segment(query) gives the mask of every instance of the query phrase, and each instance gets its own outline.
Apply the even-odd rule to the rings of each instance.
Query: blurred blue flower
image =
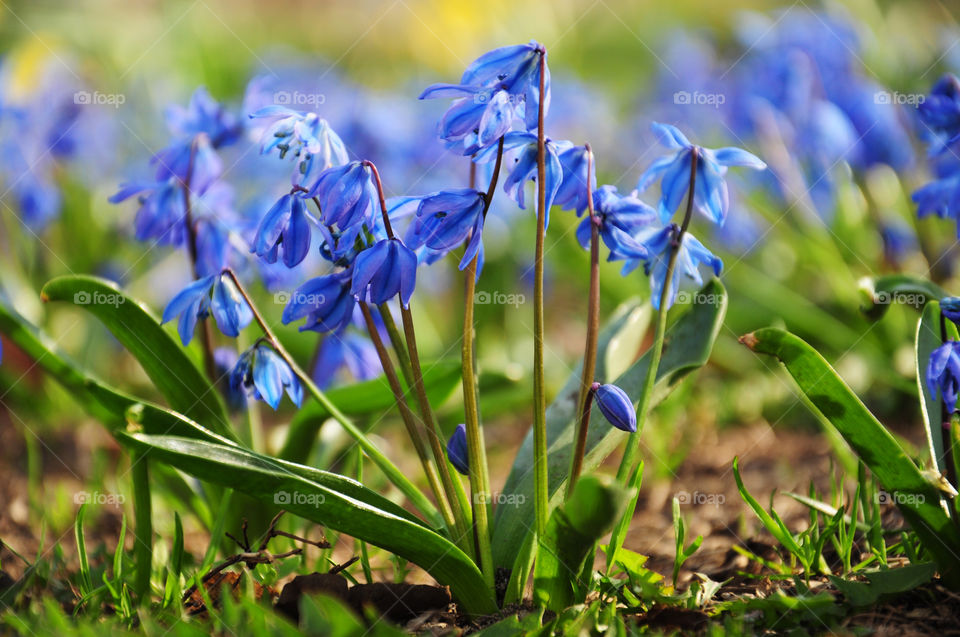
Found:
[[[496,142],[510,130],[515,120],[520,119],[528,131],[536,129],[538,123],[540,68],[540,55],[546,56],[546,48],[532,40],[529,44],[503,47],[491,51],[476,59],[465,71],[459,84],[434,84],[421,93],[419,99],[456,98],[453,105],[443,117],[440,127],[440,137],[445,140],[451,149],[459,146],[462,154],[467,155]],[[549,109],[550,83],[548,67],[545,76],[544,113]]]
[[[559,187],[554,196],[553,203],[566,210],[575,210],[578,217],[588,208],[588,180],[587,171],[589,162],[586,146],[574,146],[560,152],[558,156],[562,171]],[[590,185],[590,190],[596,191],[596,172],[594,163],[589,177]]]
[[[351,322],[356,299],[351,291],[352,270],[348,269],[342,271],[311,279],[298,288],[291,296],[283,312],[282,320],[285,325],[306,317],[306,323],[300,327],[301,331],[309,330],[321,332],[343,329]]]
[[[262,400],[271,406],[274,410],[278,408],[285,389],[291,401],[299,407],[302,402],[302,386],[287,362],[267,343],[261,342],[242,353],[231,374],[230,385],[235,391],[244,389],[253,394],[256,399]]]
[[[590,243],[592,223],[599,223],[600,236],[611,253],[609,259],[611,261],[633,258],[643,258],[648,249],[641,243],[634,239],[634,235],[657,219],[657,212],[633,194],[621,196],[613,185],[603,185],[593,193],[595,221],[588,216],[582,220],[577,230],[577,238],[583,247],[588,248]]]
[[[960,384],[960,341],[947,341],[931,353],[926,374],[927,385],[930,391],[935,397],[939,395],[950,413],[955,412]]]
[[[239,355],[236,350],[230,347],[218,347],[213,351],[213,356],[216,372],[218,378],[228,378],[232,371],[236,366],[239,359]],[[241,411],[247,407],[246,393],[240,388],[235,388],[229,381],[226,385],[225,397],[228,407],[233,411]]]
[[[674,223],[663,227],[648,226],[642,229],[634,238],[647,248],[648,257],[628,258],[621,273],[625,274],[635,269],[640,263],[644,265],[645,273],[651,277],[651,301],[654,308],[668,310],[674,304],[678,292],[681,273],[699,285],[704,283],[699,271],[700,264],[710,267],[716,276],[722,271],[722,261],[703,246],[701,242],[688,232],[684,233],[671,280],[669,284],[666,308],[660,308],[660,298],[667,283],[666,278],[669,258],[679,229]]]
[[[938,152],[960,133],[960,80],[954,74],[946,74],[935,83],[930,92],[918,106],[918,113],[920,120],[936,137],[941,144],[933,149]]]
[[[303,261],[309,251],[311,239],[311,226],[304,201],[299,195],[287,194],[279,199],[263,218],[257,231],[251,250],[268,263],[277,262],[279,247],[283,245],[283,263],[291,269]]]
[[[339,370],[345,367],[356,382],[374,379],[382,373],[382,367],[375,348],[369,339],[355,333],[341,329],[330,334],[322,341],[312,373],[312,378],[320,389],[326,389],[331,386]]]
[[[155,179],[160,182],[173,178],[184,184],[188,184],[192,193],[203,194],[207,189],[222,173],[222,162],[206,135],[202,134],[190,140],[176,142],[156,154],[150,162],[156,165]]]
[[[694,195],[694,207],[709,219],[720,226],[724,223],[729,203],[729,196],[724,176],[728,166],[743,166],[759,170],[766,169],[766,164],[749,152],[738,148],[730,147],[713,150],[695,146],[674,126],[653,122],[652,129],[662,145],[677,152],[653,162],[639,179],[637,190],[643,192],[657,179],[661,180],[661,196],[659,207],[661,222],[666,224],[680,205],[689,187],[692,152],[697,149],[698,157]]]
[[[474,189],[465,188],[436,192],[421,198],[417,209],[416,218],[406,234],[406,243],[415,251],[424,245],[436,254],[431,256],[444,255],[457,248],[470,236],[470,241],[459,264],[459,269],[463,271],[481,249],[486,197],[484,193]]]
[[[960,323],[960,298],[952,296],[947,296],[940,299],[940,304],[941,314],[948,319],[955,323]]]
[[[458,472],[465,476],[469,476],[469,458],[465,427],[465,424],[459,424],[450,438],[447,444],[447,455],[450,462]]]
[[[122,183],[118,192],[109,198],[109,203],[119,203],[134,195],[138,195],[139,207],[134,220],[135,236],[140,241],[155,239],[159,244],[182,245],[186,238],[184,195],[178,179],[172,178],[158,182],[141,181]]]
[[[387,301],[399,293],[403,307],[408,307],[416,282],[417,256],[399,238],[381,240],[358,254],[354,263],[351,292],[364,300],[367,296],[370,302],[378,305]]]
[[[192,282],[170,300],[163,313],[162,323],[167,323],[179,315],[178,332],[184,346],[188,345],[192,339],[198,319],[204,319],[212,312],[220,331],[229,337],[237,337],[240,331],[248,325],[253,318],[252,311],[243,298],[230,276],[226,274],[209,275]]]
[[[631,400],[622,389],[612,384],[606,384],[594,383],[592,387],[596,402],[601,412],[611,425],[623,431],[630,433],[636,432],[637,428],[636,411]]]
[[[917,247],[917,240],[913,229],[900,222],[886,222],[881,224],[880,231],[883,247],[884,260],[889,264],[896,265],[913,250]]]
[[[168,107],[165,114],[168,128],[176,135],[191,138],[201,135],[208,137],[212,146],[217,148],[231,144],[238,140],[243,132],[243,124],[237,117],[212,98],[206,88],[201,86],[195,90],[186,109],[179,105],[172,105]]]

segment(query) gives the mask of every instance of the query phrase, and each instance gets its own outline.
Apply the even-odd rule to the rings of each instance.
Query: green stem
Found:
[[[408,387],[412,386],[414,382],[414,371],[412,366],[410,354],[407,352],[408,347],[405,343],[398,329],[389,307],[387,303],[382,303],[377,306],[382,320],[385,327],[393,349],[397,357],[401,371]]]
[[[695,146],[691,152],[691,162],[686,209],[682,224],[674,236],[659,302],[659,309],[653,343],[650,352],[650,360],[637,410],[637,430],[628,437],[625,450],[617,474],[617,481],[629,488],[636,488],[642,474],[635,465],[635,459],[639,449],[640,438],[652,400],[658,370],[663,350],[664,339],[667,325],[668,303],[672,279],[683,238],[691,221],[694,197],[697,166],[699,158],[699,149]],[[615,563],[617,554],[623,541],[623,534],[613,537],[608,546],[607,557],[608,569]],[[629,521],[633,517],[634,507],[628,506],[618,527],[622,529],[627,528],[623,521]]]
[[[587,198],[588,212],[591,225],[590,266],[587,326],[583,364],[578,402],[578,411],[580,415],[575,434],[575,449],[572,456],[567,486],[566,497],[570,497],[581,471],[586,446],[592,394],[591,389],[594,381],[598,343],[599,323],[599,220],[595,215],[592,188],[593,159],[592,150],[588,143],[586,147],[587,161]]]
[[[135,595],[138,605],[149,601],[150,591],[150,582],[152,567],[152,544],[153,534],[152,525],[151,494],[149,477],[148,460],[144,454],[135,452],[131,455],[135,518],[134,541],[134,550],[136,567],[135,586]]]
[[[224,273],[229,275],[251,310],[256,321],[267,339],[277,352],[287,363],[317,402],[329,413],[358,444],[384,474],[423,514],[432,525],[443,525],[442,518],[437,510],[429,500],[410,479],[385,456],[366,436],[316,385],[310,376],[298,365],[293,357],[288,353],[265,320],[234,272],[225,268]]]
[[[533,433],[535,528],[538,537],[542,537],[545,531],[549,510],[547,447],[545,414],[546,408],[543,355],[544,343],[544,291],[543,286],[544,264],[544,241],[546,217],[544,103],[546,64],[546,51],[541,51],[539,60],[540,72],[537,145],[537,178],[538,198],[535,252],[534,307],[534,351],[533,388],[534,412]]]
[[[496,587],[489,526],[491,493],[483,430],[480,420],[475,358],[474,305],[478,258],[477,254],[464,270],[465,280],[463,337],[461,353],[464,408],[470,483],[472,499],[472,515],[475,526],[476,543],[481,569],[486,583],[492,590]],[[485,198],[482,215],[486,215],[496,189],[502,160],[504,140],[501,136],[494,168]]]

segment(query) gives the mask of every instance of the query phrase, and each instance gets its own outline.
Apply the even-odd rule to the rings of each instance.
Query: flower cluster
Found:
[[[935,176],[934,181],[921,187],[911,195],[917,206],[918,217],[934,214],[941,218],[950,218],[957,222],[957,236],[960,237],[960,157],[957,152],[960,148],[960,79],[953,75],[949,74],[941,78],[934,86],[930,94],[918,108],[919,120],[924,127],[929,143],[929,160]]]

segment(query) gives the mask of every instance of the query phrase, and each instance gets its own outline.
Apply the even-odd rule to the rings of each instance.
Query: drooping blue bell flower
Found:
[[[236,366],[239,359],[239,354],[231,347],[217,347],[213,353],[213,357],[216,373],[219,378],[228,378],[232,371]],[[246,392],[241,388],[234,388],[230,382],[226,383],[227,389],[225,396],[228,407],[233,411],[241,411],[247,407]]]
[[[354,263],[351,292],[364,300],[368,298],[371,303],[379,305],[399,294],[400,300],[404,307],[408,307],[416,283],[417,255],[398,238],[381,240],[358,254]]]
[[[348,269],[312,279],[303,284],[291,295],[283,312],[282,320],[285,325],[306,317],[306,323],[300,327],[301,331],[310,330],[320,332],[326,332],[345,328],[351,321],[356,300],[351,290],[352,270]]]
[[[611,425],[625,432],[634,433],[637,429],[637,422],[636,411],[631,400],[624,391],[615,385],[594,383],[592,387],[594,394],[594,398],[601,412]]]
[[[311,240],[311,226],[303,197],[293,194],[286,194],[279,199],[263,218],[257,231],[251,250],[268,263],[273,263],[277,261],[279,249],[283,245],[283,263],[289,268],[293,268],[305,259],[309,251]]]
[[[356,237],[364,223],[371,229],[375,226],[378,197],[372,167],[358,160],[344,165],[330,168],[322,172],[314,184],[310,186],[306,197],[317,197],[320,203],[322,220],[327,226],[336,225],[350,242]]]
[[[587,216],[577,228],[577,238],[583,247],[588,248],[591,236],[591,223],[599,223],[599,234],[610,252],[609,261],[641,258],[647,251],[646,246],[634,239],[634,235],[657,219],[656,211],[633,194],[621,195],[613,185],[605,185],[594,191],[594,214],[596,221]]]
[[[184,192],[176,177],[159,182],[138,181],[121,184],[119,191],[109,198],[110,203],[119,203],[134,195],[139,195],[138,199],[140,206],[137,211],[134,222],[135,236],[139,241],[156,240],[158,244],[167,244],[177,246],[184,244],[186,236]]]
[[[447,446],[447,455],[450,462],[459,473],[466,476],[469,476],[469,458],[465,427],[465,424],[459,424],[448,441]]]
[[[205,318],[212,312],[220,331],[227,336],[236,337],[253,319],[252,311],[231,278],[229,274],[217,274],[205,277],[192,282],[170,300],[163,313],[162,323],[167,323],[179,315],[178,332],[184,347],[192,340],[197,321]]]
[[[945,146],[960,133],[960,80],[954,74],[946,74],[937,81],[922,103],[918,104],[918,112],[921,122],[932,132],[938,136],[941,146]]]
[[[709,219],[720,226],[725,222],[729,204],[728,190],[724,177],[728,166],[742,166],[763,171],[767,165],[749,152],[738,148],[730,147],[713,150],[695,146],[674,126],[654,122],[651,127],[661,144],[676,152],[653,162],[639,179],[637,190],[642,193],[657,179],[661,180],[661,196],[659,208],[662,223],[666,224],[680,205],[689,188],[692,154],[696,147],[698,158],[694,192],[694,207]]]
[[[173,178],[184,184],[188,184],[192,193],[201,195],[221,176],[223,169],[222,162],[206,134],[200,134],[194,138],[183,141],[178,141],[157,153],[151,161],[156,167],[155,180],[162,181]]]
[[[267,343],[260,342],[244,352],[240,357],[230,376],[230,384],[235,391],[243,389],[252,394],[256,399],[262,400],[271,406],[274,410],[278,408],[285,389],[291,401],[299,407],[301,405],[303,396],[300,382],[286,361]]]
[[[596,174],[595,165],[588,161],[588,153],[585,146],[573,146],[559,153],[559,159],[562,171],[559,187],[554,196],[553,203],[566,210],[575,210],[578,217],[588,208],[588,178],[587,174],[588,164],[593,167],[589,178],[591,191],[596,191]]]
[[[703,285],[703,280],[699,270],[699,265],[705,265],[711,268],[718,277],[723,267],[721,259],[710,252],[701,242],[688,232],[684,233],[669,286],[666,307],[660,308],[660,299],[664,289],[669,259],[679,228],[674,224],[662,227],[649,226],[641,230],[634,238],[647,248],[647,257],[628,258],[621,273],[626,274],[642,263],[646,274],[651,277],[651,303],[656,310],[668,310],[676,300],[681,274],[692,280],[698,285]]]
[[[265,107],[250,115],[251,118],[264,118],[273,121],[264,131],[261,138],[261,154],[268,154],[276,148],[282,160],[288,154],[298,158],[314,157],[317,164],[323,169],[347,163],[348,154],[342,141],[325,120],[319,117],[316,113],[296,111],[282,106],[273,105]]]
[[[931,353],[926,374],[927,385],[930,391],[935,396],[939,395],[950,413],[955,412],[958,395],[960,391],[960,341],[947,341]]]
[[[425,246],[434,253],[432,256],[444,255],[461,246],[468,236],[470,241],[459,264],[459,269],[463,270],[479,252],[481,247],[486,201],[485,193],[468,188],[436,192],[421,198],[417,207],[416,218],[406,234],[406,242],[413,251]]]

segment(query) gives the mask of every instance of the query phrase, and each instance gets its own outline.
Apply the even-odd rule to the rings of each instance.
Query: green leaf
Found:
[[[659,367],[652,405],[661,401],[683,377],[706,363],[722,323],[726,307],[726,293],[721,283],[715,278],[705,286],[697,297],[708,302],[693,304],[667,331],[663,356]],[[552,504],[559,502],[564,491],[574,439],[574,415],[579,388],[582,361],[548,409],[546,416],[548,451],[549,490]],[[617,318],[601,332],[598,347],[596,378],[602,382],[613,382],[623,389],[635,402],[639,400],[649,361],[649,351],[614,381],[608,380],[607,370],[608,349],[623,330],[629,329],[642,317],[643,309],[635,308]],[[493,543],[494,561],[497,566],[509,568],[513,564],[518,546],[522,545],[523,538],[534,525],[532,505],[517,507],[497,507],[494,518]],[[583,474],[593,471],[626,437],[625,433],[606,425],[598,407],[594,406],[583,465]],[[503,494],[513,494],[518,501],[533,503],[532,429],[517,453],[512,469],[503,488]]]
[[[850,604],[857,607],[873,605],[886,596],[892,596],[912,590],[930,581],[936,572],[936,564],[929,562],[912,564],[892,569],[863,572],[868,582],[856,581],[834,576],[829,577],[831,581],[846,598]]]
[[[925,307],[918,323],[915,341],[916,363],[916,378],[921,409],[931,461],[941,474],[947,475],[947,458],[945,453],[942,432],[942,415],[941,402],[929,390],[926,380],[926,372],[930,357],[933,351],[942,344],[940,330],[940,307],[938,301],[932,301]]]
[[[932,301],[936,301],[947,295],[942,288],[928,279],[905,274],[892,274],[865,280],[860,288],[866,302],[860,309],[866,317],[872,320],[879,320],[893,304],[907,305],[916,309],[922,309]]]
[[[292,513],[387,550],[420,565],[442,584],[448,586],[469,614],[483,614],[496,612],[496,604],[477,567],[459,548],[439,534],[407,518],[381,508],[382,496],[360,486],[350,495],[292,473],[280,463],[233,446],[205,442],[179,437],[138,434],[120,434],[124,442],[148,454],[152,460],[167,463],[200,479],[232,488],[268,503],[281,506]]]
[[[781,361],[809,401],[809,406],[818,411],[833,424],[892,497],[925,546],[937,560],[943,578],[953,586],[960,585],[960,534],[942,506],[939,492],[935,484],[928,480],[892,436],[863,404],[819,353],[797,336],[776,328],[765,328],[741,337],[740,341],[756,352],[772,355]]]
[[[347,416],[365,415],[392,409],[395,404],[394,396],[384,376],[371,380],[335,388],[323,392]],[[321,404],[311,400],[304,404],[291,420],[287,437],[278,457],[297,462],[306,462],[321,426],[330,414]],[[460,383],[461,363],[457,360],[446,359],[423,365],[423,381],[431,405],[437,406],[446,400]]]
[[[586,475],[578,480],[570,497],[560,506],[554,509],[549,519],[543,536],[540,540],[534,573],[534,599],[556,613],[576,603],[583,602],[590,582],[579,581],[585,561],[593,557],[596,542],[609,531],[622,514],[631,493],[616,483],[602,480],[597,475]]]
[[[145,371],[172,408],[214,432],[230,436],[229,421],[220,395],[175,341],[162,327],[146,306],[125,294],[121,289],[111,282],[93,277],[70,275],[56,278],[47,283],[41,291],[43,301],[68,301],[88,311],[107,327],[120,342],[140,363]]]

